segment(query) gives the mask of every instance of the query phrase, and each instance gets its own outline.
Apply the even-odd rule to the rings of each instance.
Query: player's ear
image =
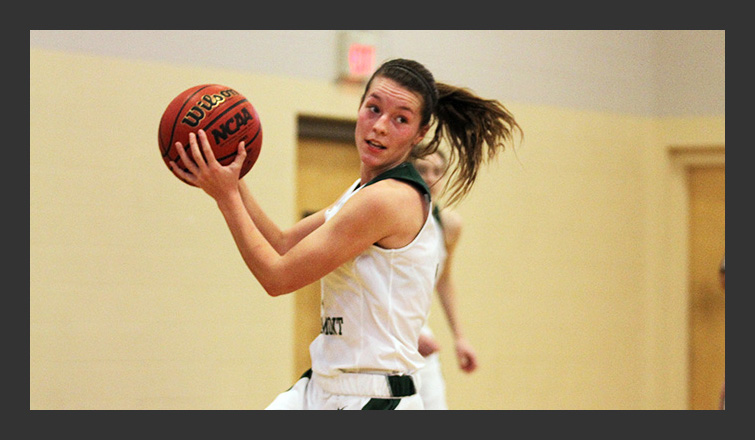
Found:
[[[418,133],[413,143],[414,146],[418,145],[424,138],[430,127],[429,123],[419,129]]]

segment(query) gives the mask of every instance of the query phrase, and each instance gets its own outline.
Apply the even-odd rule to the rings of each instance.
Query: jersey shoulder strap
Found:
[[[382,173],[371,180],[363,186],[368,186],[382,180],[391,179],[395,179],[405,181],[415,186],[425,197],[427,201],[431,201],[430,190],[415,167],[409,162],[405,162],[397,166]]]
[[[438,224],[443,230],[444,226],[441,219],[439,206],[435,205],[433,207],[432,214],[433,216],[436,220]]]

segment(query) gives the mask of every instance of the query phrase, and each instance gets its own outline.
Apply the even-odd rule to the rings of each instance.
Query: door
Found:
[[[331,205],[360,175],[360,160],[354,144],[354,122],[346,121],[338,121],[301,117],[299,121],[299,134],[297,152],[297,208],[301,218]],[[320,332],[320,285],[319,281],[295,292],[295,319],[294,340],[295,380],[310,367],[309,345]]]

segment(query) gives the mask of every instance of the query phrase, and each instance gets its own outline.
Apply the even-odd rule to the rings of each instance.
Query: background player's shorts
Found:
[[[446,393],[446,387],[441,368],[439,353],[435,352],[425,357],[425,366],[420,369],[418,373],[421,385],[419,391],[423,401],[425,410],[447,410]]]
[[[335,377],[327,377],[314,374],[309,370],[288,390],[278,395],[265,410],[419,410],[424,409],[420,395],[413,391],[413,382],[411,376],[404,376],[401,381],[389,382],[388,376],[374,374],[357,374],[345,373]],[[412,382],[411,390],[406,388],[406,379]],[[402,395],[406,393],[411,395]]]

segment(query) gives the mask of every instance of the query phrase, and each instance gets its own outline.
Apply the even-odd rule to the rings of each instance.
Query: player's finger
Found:
[[[195,162],[197,165],[199,170],[206,168],[206,163],[204,158],[201,152],[197,141],[197,137],[195,133],[191,132],[189,135],[189,139],[190,149]]]
[[[208,139],[205,131],[201,129],[198,132],[199,143],[201,143],[202,151],[204,154],[204,158],[207,164],[217,163],[215,156]]]
[[[173,161],[169,161],[169,165],[174,174],[181,179],[185,181],[195,185],[196,177],[192,174],[187,172],[182,169]]]
[[[235,163],[240,167],[242,166],[246,158],[247,154],[244,141],[240,141],[238,149],[237,154],[234,160]]]
[[[186,148],[179,142],[175,142],[175,148],[182,162],[188,170],[190,172],[193,174],[196,174],[198,170],[194,161],[189,159],[188,155],[186,152]]]

